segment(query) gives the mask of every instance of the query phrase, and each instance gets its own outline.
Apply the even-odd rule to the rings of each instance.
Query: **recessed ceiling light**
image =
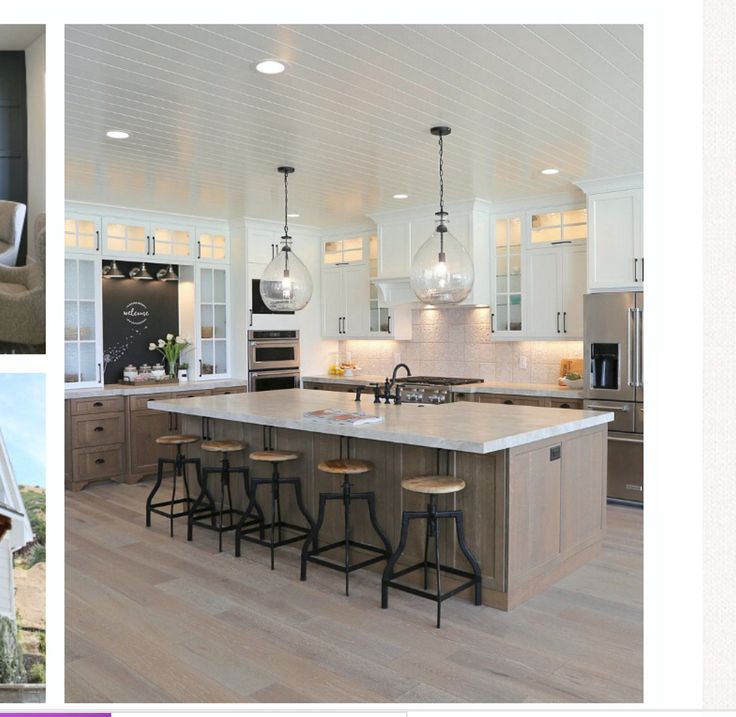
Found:
[[[106,137],[114,139],[126,139],[131,135],[127,132],[120,130],[111,130],[106,132]]]
[[[548,168],[541,170],[541,174],[546,175],[554,175],[558,174],[560,170],[556,168]]]
[[[281,61],[270,59],[266,59],[256,63],[255,68],[260,73],[272,75],[281,73],[286,69],[286,65]]]
[[[404,193],[398,193],[393,195],[393,199],[401,200],[403,199],[407,199],[409,195]]]
[[[289,218],[299,218],[301,214],[297,213],[290,213],[286,215]]]

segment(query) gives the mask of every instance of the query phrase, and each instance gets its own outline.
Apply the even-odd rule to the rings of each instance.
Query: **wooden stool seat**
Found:
[[[403,489],[413,492],[431,495],[440,494],[445,494],[458,492],[464,489],[466,484],[463,479],[450,476],[436,475],[428,475],[426,476],[419,476],[403,479],[401,484]]]
[[[367,461],[355,459],[340,458],[342,459],[333,459],[320,462],[318,465],[319,470],[328,474],[351,475],[363,474],[369,472],[373,469],[373,464]]]
[[[295,460],[299,458],[299,454],[287,451],[271,450],[264,450],[260,451],[255,451],[250,453],[250,459],[254,461],[259,461],[275,463]]]
[[[163,445],[179,445],[192,444],[197,442],[201,439],[194,435],[180,434],[166,434],[168,435],[163,435],[156,438],[156,443]]]
[[[245,443],[234,440],[209,440],[202,442],[201,449],[208,452],[219,453],[227,453],[241,451],[245,449]]]

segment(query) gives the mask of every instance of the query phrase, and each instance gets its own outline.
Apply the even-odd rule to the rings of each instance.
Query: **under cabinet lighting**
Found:
[[[301,214],[297,213],[290,213],[286,215],[289,218],[299,218]]]
[[[410,196],[409,195],[404,193],[398,193],[393,195],[393,199],[400,200],[406,199]]]
[[[130,135],[128,132],[120,130],[111,130],[106,132],[106,137],[113,139],[126,139],[130,137]]]
[[[153,280],[153,278],[147,270],[145,263],[142,263],[140,267],[134,267],[130,270],[129,275],[130,279],[141,280]]]
[[[541,170],[541,174],[546,175],[554,175],[558,174],[560,170],[556,168],[548,168]]]
[[[263,74],[271,75],[283,73],[286,68],[286,65],[280,61],[272,59],[268,59],[257,62],[255,66],[256,71]]]
[[[118,269],[116,261],[113,261],[111,265],[106,265],[102,267],[103,278],[108,279],[122,279],[126,276]]]

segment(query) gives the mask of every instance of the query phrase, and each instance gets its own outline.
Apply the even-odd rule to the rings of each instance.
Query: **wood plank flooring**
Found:
[[[418,703],[425,702],[642,702],[642,511],[609,505],[607,535],[602,556],[508,614],[455,597],[443,604],[443,629],[434,628],[434,602],[392,591],[389,610],[380,610],[380,574],[362,570],[351,575],[351,598],[344,597],[341,574],[312,565],[307,583],[300,583],[297,547],[277,549],[276,571],[268,570],[268,550],[245,542],[243,558],[232,557],[232,535],[225,536],[223,554],[216,553],[216,533],[195,529],[194,542],[187,543],[185,522],[177,520],[174,539],[168,537],[168,521],[154,515],[152,529],[144,528],[144,503],[151,485],[148,481],[133,485],[99,484],[66,497],[66,700],[70,702],[370,702]]]

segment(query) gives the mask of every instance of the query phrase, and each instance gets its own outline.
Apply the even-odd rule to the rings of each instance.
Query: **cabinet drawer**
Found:
[[[248,389],[244,386],[237,386],[235,387],[223,388],[217,389],[213,389],[211,392],[212,395],[224,395],[242,393],[246,393]]]
[[[212,389],[200,390],[193,389],[193,390],[177,392],[172,395],[172,398],[178,399],[212,395]]]
[[[108,413],[123,411],[124,407],[124,400],[123,396],[112,396],[108,397],[77,399],[70,399],[71,415],[80,415]]]
[[[550,398],[550,406],[554,408],[583,409],[583,403],[582,399],[558,398]]]
[[[129,396],[129,410],[134,411],[147,410],[147,404],[149,400],[163,400],[172,398],[173,394],[169,393],[161,393],[159,394],[145,394],[137,396]]]
[[[510,405],[533,406],[543,406],[546,399],[533,397],[512,395],[486,394],[478,394],[479,403],[494,403]]]
[[[124,472],[123,445],[107,446],[92,450],[88,449],[77,449],[73,451],[72,459],[74,480],[79,481],[93,480],[113,477],[120,475]]]
[[[124,413],[117,414],[105,414],[95,417],[80,416],[72,417],[72,448],[81,448],[121,443],[125,442]]]

